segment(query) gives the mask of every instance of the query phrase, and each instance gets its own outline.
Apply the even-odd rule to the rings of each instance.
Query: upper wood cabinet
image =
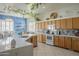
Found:
[[[71,43],[72,39],[71,37],[65,37],[64,42],[64,48],[71,49],[72,44],[71,46],[72,41]]]
[[[59,22],[61,22],[61,29],[66,29],[66,19],[63,19]]]
[[[55,20],[55,27],[56,29],[60,29],[61,27],[60,20]]]
[[[45,29],[49,28],[48,27],[48,22],[46,20],[44,24]]]
[[[79,29],[79,17],[75,18],[71,18],[73,19],[73,29]]]
[[[42,22],[42,29],[45,29],[45,22]]]
[[[67,20],[66,18],[66,29],[73,29],[72,26],[72,18],[68,18]]]

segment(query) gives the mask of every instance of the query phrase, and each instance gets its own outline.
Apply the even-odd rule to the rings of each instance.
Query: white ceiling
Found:
[[[45,18],[45,16],[50,14],[51,12],[60,10],[61,9],[68,7],[77,7],[78,9],[79,5],[78,3],[48,3],[44,4],[46,3],[43,4],[39,7],[37,11],[40,15],[41,16],[39,16],[42,20],[44,16]],[[23,3],[16,3],[12,4],[12,3],[9,4],[5,3],[7,4],[0,3],[0,9],[1,11],[4,7],[5,6],[7,5],[14,6],[17,8],[20,8],[25,10],[28,11],[28,7]]]

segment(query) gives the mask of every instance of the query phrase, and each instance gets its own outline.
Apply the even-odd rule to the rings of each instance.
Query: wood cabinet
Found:
[[[64,47],[64,36],[59,36],[59,47],[65,48]]]
[[[45,22],[42,22],[42,28],[44,31],[45,27]]]
[[[71,46],[71,44],[72,38],[70,37],[65,37],[64,42],[64,48],[71,49],[72,44]]]
[[[72,38],[72,50],[79,51],[79,38]]]
[[[56,29],[60,29],[61,27],[60,20],[55,20],[55,27]]]
[[[41,43],[42,43],[41,37],[42,38],[41,34],[38,34],[37,37],[37,41]]]
[[[48,24],[46,20],[44,25],[45,29],[49,28],[48,27]]]
[[[79,29],[79,17],[75,18],[71,18],[73,19],[73,29]]]
[[[58,36],[54,36],[54,44],[55,46],[59,46],[59,40]]]
[[[42,39],[42,43],[46,43],[46,35],[42,34],[42,38],[40,39]]]
[[[30,39],[26,40],[34,45],[33,46],[33,47],[37,47],[37,36],[35,35],[36,36],[31,36]]]
[[[66,29],[66,19],[61,19],[63,20],[60,20],[61,25],[61,29]]]
[[[68,18],[67,20],[66,18],[66,29],[73,29],[72,26],[72,18]]]

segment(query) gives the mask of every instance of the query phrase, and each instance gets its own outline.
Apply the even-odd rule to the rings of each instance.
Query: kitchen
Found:
[[[22,15],[17,13],[16,14],[12,12],[19,12],[20,10],[20,14],[21,12],[21,10],[16,8],[21,8],[21,9],[26,10],[28,9],[22,9],[26,7],[25,6],[24,2],[22,5],[20,2],[20,4],[15,3],[17,4],[4,4],[8,6],[5,10],[5,14],[3,9],[1,12],[3,13],[0,13],[0,32],[1,32],[0,36],[0,40],[1,44],[5,45],[4,46],[0,45],[1,46],[0,49],[0,55],[3,56],[7,56],[5,55],[11,56],[9,55],[14,56],[78,56],[79,54],[79,7],[78,9],[79,4],[69,3],[66,4],[62,3],[64,4],[58,3],[59,4],[55,3],[56,4],[52,3],[50,3],[44,4],[46,3],[40,4],[41,3],[33,4],[33,7],[35,4],[35,9],[37,5],[40,7],[36,9],[37,10],[33,9],[32,12],[37,11],[37,12],[33,15],[32,13],[32,16],[26,16],[25,11],[22,11],[23,13]],[[0,5],[2,5],[1,8],[3,8],[3,4]],[[38,12],[40,15],[37,16]],[[9,41],[7,45],[8,38],[9,40]],[[13,14],[11,14],[7,13],[9,12]],[[27,6],[30,4],[26,4]],[[19,5],[21,6],[19,7],[18,5]],[[34,16],[35,15],[36,13],[36,16]],[[31,3],[30,5],[32,5]],[[19,11],[17,11],[18,9]],[[8,10],[9,9],[11,10]],[[34,18],[35,17],[37,18]]]

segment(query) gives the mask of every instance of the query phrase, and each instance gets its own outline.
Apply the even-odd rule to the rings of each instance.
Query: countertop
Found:
[[[31,43],[24,41],[27,39],[23,38],[19,38],[16,40],[16,44],[15,48],[11,48],[11,43],[6,44],[6,46],[4,45],[0,45],[0,52],[2,52],[13,49],[20,48],[26,46],[26,47],[32,45]]]
[[[39,32],[41,33],[38,32],[37,34],[43,34],[47,36],[59,36],[70,37],[79,38],[79,36],[75,36],[69,35],[59,35],[49,34],[43,33]]]

